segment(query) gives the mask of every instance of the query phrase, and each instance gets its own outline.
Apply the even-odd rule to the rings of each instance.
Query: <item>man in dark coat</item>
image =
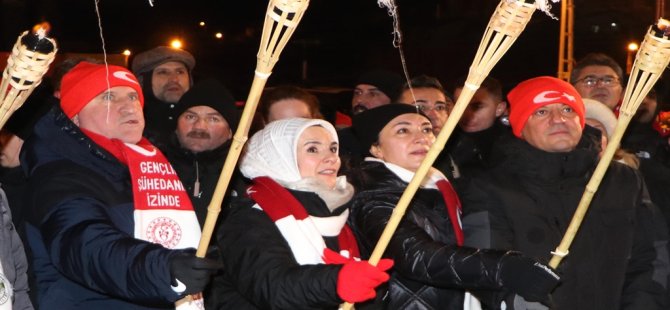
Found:
[[[207,214],[207,208],[210,202],[231,144],[233,134],[237,127],[240,115],[232,95],[225,87],[215,80],[204,80],[194,85],[181,99],[176,110],[177,119],[170,142],[164,150],[169,161],[173,165],[193,203],[196,214],[201,225],[203,225]]]
[[[34,132],[26,142],[22,151],[21,162],[28,176],[28,190],[26,205],[28,209],[27,238],[33,254],[33,265],[36,276],[40,309],[172,309],[178,299],[201,291],[209,281],[209,276],[221,267],[211,260],[195,257],[189,247],[195,247],[200,238],[200,229],[188,197],[167,159],[141,135],[144,127],[142,91],[135,77],[126,68],[81,62],[63,77],[60,103],[37,122]]]
[[[146,118],[146,123],[144,134],[151,142],[159,146],[167,143],[176,122],[178,102],[183,95],[189,90],[193,83],[192,71],[195,66],[195,59],[190,53],[184,50],[163,46],[159,46],[135,56],[131,66],[133,73],[137,76],[140,83],[145,97],[144,114]]]
[[[576,90],[570,84],[552,77],[539,77],[522,82],[507,95],[511,106],[510,121],[515,137],[509,136],[498,141],[494,150],[494,158],[498,161],[492,169],[473,178],[471,184],[461,196],[464,213],[463,225],[466,245],[489,248],[518,250],[542,261],[548,261],[561,240],[598,161],[598,145],[582,132],[585,123],[583,102]],[[557,269],[563,281],[553,293],[553,309],[668,309],[664,303],[668,264],[667,259],[666,240],[656,240],[658,224],[663,230],[663,223],[654,206],[644,199],[644,182],[639,172],[618,162],[612,162],[593,199],[569,252]],[[515,308],[537,308],[521,298],[515,298]]]
[[[670,184],[670,148],[668,144],[668,139],[663,137],[654,128],[654,121],[657,117],[660,111],[659,102],[661,99],[653,89],[644,99],[637,110],[635,115],[631,121],[621,142],[621,147],[633,153],[638,157],[640,164],[639,168],[643,176],[648,187],[649,193],[654,204],[660,208],[664,214],[667,222],[670,226],[670,191],[668,191]]]
[[[373,108],[389,104],[396,101],[400,93],[403,81],[401,76],[395,72],[384,70],[373,70],[362,73],[358,78],[355,85],[351,102],[351,114],[354,115]],[[340,140],[340,144],[339,155],[343,164],[340,172],[346,174],[348,170],[358,166],[363,159],[367,154],[367,150],[361,148],[360,144],[350,127],[347,127],[338,129],[338,136]]]
[[[492,147],[499,137],[508,133],[510,129],[500,120],[506,110],[506,103],[503,96],[502,85],[496,78],[486,77],[471,99],[460,120],[445,148],[453,158],[461,177],[467,178],[472,170],[483,168],[489,166]],[[459,86],[454,89],[454,98],[456,101],[462,92],[465,78],[455,84]],[[463,179],[454,181],[457,191]]]

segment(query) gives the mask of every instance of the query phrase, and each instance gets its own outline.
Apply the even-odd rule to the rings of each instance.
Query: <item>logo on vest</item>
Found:
[[[553,91],[549,90],[551,91],[544,91],[536,95],[533,99],[533,103],[536,104],[540,104],[550,102],[556,102],[556,99],[558,99],[562,97],[566,99],[571,102],[576,102],[575,97],[564,92],[557,91]]]
[[[8,301],[11,309],[11,305],[12,287],[9,281],[2,272],[2,269],[0,265],[0,305],[5,305]],[[3,308],[5,307],[0,307],[1,308],[5,309]]]
[[[150,222],[148,225],[146,233],[147,233],[147,240],[151,242],[159,244],[166,248],[170,249],[174,248],[178,244],[182,237],[182,232],[181,228],[177,222],[169,218],[165,217],[158,217]]]

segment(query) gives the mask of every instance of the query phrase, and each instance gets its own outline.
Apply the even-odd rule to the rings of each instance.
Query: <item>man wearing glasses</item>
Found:
[[[420,75],[413,78],[403,86],[397,101],[400,103],[414,105],[428,117],[432,125],[434,135],[438,135],[441,130],[454,106],[454,103],[437,78],[425,75]],[[451,181],[461,175],[456,163],[447,150],[443,150],[432,166],[436,168],[445,174]]]
[[[622,84],[623,78],[623,71],[619,64],[613,59],[607,55],[600,53],[592,53],[585,56],[574,68],[571,74],[570,81],[582,97],[596,100],[606,105],[613,110],[617,110],[623,95],[623,88]]]
[[[399,97],[397,102],[408,104],[415,104],[420,110],[426,114],[430,120],[433,127],[434,134],[438,135],[447,119],[449,113],[454,106],[452,99],[446,93],[439,80],[436,78],[424,75],[420,75],[410,80],[412,91],[409,84],[405,84]]]

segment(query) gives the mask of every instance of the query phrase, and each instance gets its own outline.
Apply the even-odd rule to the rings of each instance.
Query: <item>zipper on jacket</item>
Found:
[[[200,188],[199,173],[199,169],[198,162],[199,161],[195,160],[195,164],[196,178],[193,189],[193,197],[195,197],[199,198],[200,196]]]

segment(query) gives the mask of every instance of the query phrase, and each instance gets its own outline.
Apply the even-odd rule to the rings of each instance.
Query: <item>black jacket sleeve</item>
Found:
[[[231,299],[242,297],[259,308],[266,309],[313,309],[336,308],[342,301],[337,294],[337,279],[341,265],[298,265],[288,245],[275,225],[265,213],[258,209],[251,208],[251,204],[234,206],[218,233],[217,237],[224,260],[226,282],[236,290],[238,296]],[[234,300],[226,301],[233,304]]]
[[[434,240],[419,224],[409,219],[409,215],[405,215],[389,244],[384,256],[394,259],[394,271],[407,278],[433,286],[472,289],[500,289],[502,284],[499,275],[500,261],[506,252],[493,250],[482,250],[449,244]],[[362,243],[370,247],[374,246],[381,235],[393,212],[395,199],[373,194],[366,197],[359,195],[356,204],[352,219],[357,230]]]

